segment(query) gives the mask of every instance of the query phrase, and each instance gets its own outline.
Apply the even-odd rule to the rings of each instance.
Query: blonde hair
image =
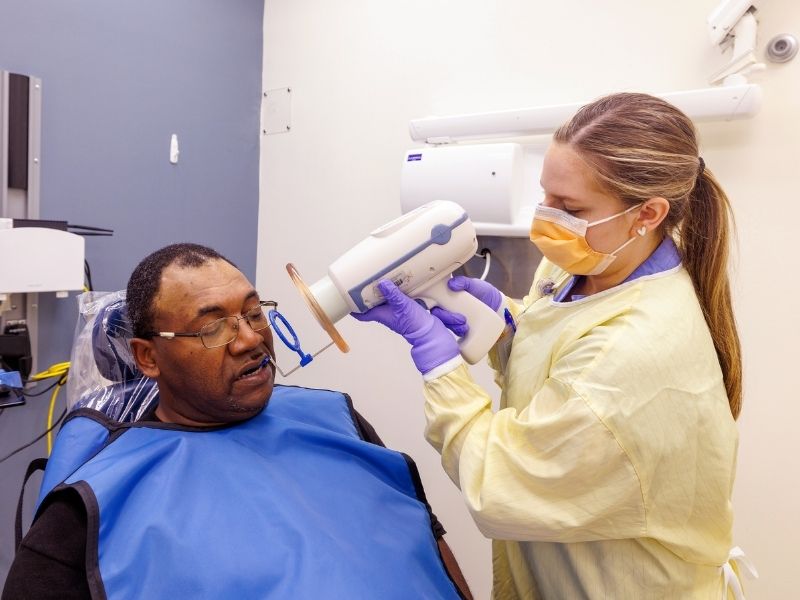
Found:
[[[593,168],[600,184],[629,206],[654,197],[662,197],[669,201],[670,210],[662,226],[665,234],[675,239],[684,265],[690,276],[712,337],[723,375],[732,415],[737,419],[742,405],[742,379],[741,350],[733,310],[727,269],[733,216],[727,196],[699,157],[695,129],[690,119],[677,108],[658,98],[644,94],[622,93],[604,97],[581,108],[571,120],[556,131],[554,141],[569,145]]]

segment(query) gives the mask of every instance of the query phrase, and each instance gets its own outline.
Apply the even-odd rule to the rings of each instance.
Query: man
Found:
[[[159,404],[135,424],[119,424],[96,412],[84,408],[71,414],[58,437],[71,443],[57,444],[48,470],[55,470],[81,455],[75,469],[45,497],[11,567],[2,598],[347,598],[470,598],[466,583],[442,537],[443,531],[426,502],[413,461],[384,447],[370,426],[352,408],[345,394],[275,385],[274,347],[262,300],[244,275],[229,261],[211,249],[193,244],[178,244],[161,249],[144,259],[130,276],[127,292],[128,313],[134,336],[129,345],[141,373],[158,381]],[[81,447],[82,440],[101,440],[93,451]]]

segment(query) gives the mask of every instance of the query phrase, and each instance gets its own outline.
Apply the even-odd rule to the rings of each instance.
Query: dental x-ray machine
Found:
[[[450,274],[470,259],[478,249],[475,229],[464,209],[453,201],[434,201],[419,207],[377,229],[331,264],[326,275],[310,286],[306,284],[293,264],[287,264],[287,271],[317,320],[342,353],[350,349],[333,324],[352,312],[364,312],[383,303],[384,299],[376,285],[383,279],[391,280],[406,294],[424,302],[427,308],[438,306],[466,315],[469,325],[469,333],[459,340],[460,351],[467,363],[474,364],[486,355],[504,330],[504,321],[496,312],[468,293],[451,291],[446,284]]]

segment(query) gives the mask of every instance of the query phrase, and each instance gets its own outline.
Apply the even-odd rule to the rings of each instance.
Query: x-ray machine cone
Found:
[[[446,285],[451,273],[471,258],[477,250],[477,239],[473,225],[462,207],[451,201],[434,201],[420,207],[379,228],[331,264],[327,275],[308,287],[292,263],[285,267],[317,320],[343,353],[350,349],[335,327],[335,323],[352,312],[363,312],[385,301],[376,284],[388,278],[408,295],[421,300],[430,308],[437,306],[466,315],[470,331],[459,341],[460,351],[467,363],[474,364],[485,356],[502,333],[505,323],[496,312],[468,293],[451,291]]]

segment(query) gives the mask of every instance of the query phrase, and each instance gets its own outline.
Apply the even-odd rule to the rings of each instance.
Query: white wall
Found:
[[[659,92],[700,87],[724,60],[707,40],[704,22],[717,0],[677,0],[670,2],[564,0],[557,2],[451,0],[410,0],[392,3],[363,0],[267,0],[265,15],[264,88],[292,87],[292,132],[263,137],[258,282],[261,293],[281,301],[288,317],[297,323],[309,350],[323,340],[282,268],[290,260],[310,282],[324,274],[327,264],[375,227],[399,215],[399,173],[404,150],[413,147],[406,128],[410,118],[576,101],[619,90]],[[726,185],[735,206],[739,228],[740,249],[735,281],[736,305],[745,354],[746,384],[736,496],[736,540],[756,563],[763,578],[749,586],[752,598],[788,598],[797,594],[791,582],[796,566],[800,494],[800,436],[794,432],[800,417],[796,376],[800,331],[796,306],[800,287],[796,281],[797,196],[800,179],[800,58],[786,65],[773,65],[750,79],[764,85],[765,97],[763,112],[751,121],[701,126],[700,131],[705,162]],[[438,466],[438,455],[424,442],[421,386],[403,341],[381,329],[345,319],[340,328],[353,350],[346,356],[333,349],[290,379],[290,383],[346,390],[390,446],[407,452],[417,459],[432,505],[449,531],[448,538],[478,598],[487,598],[490,586],[490,548],[472,524],[457,491]],[[760,12],[760,51],[771,36],[784,30],[800,36],[800,4],[793,0],[771,0]],[[480,381],[491,384],[486,367],[473,369]]]

